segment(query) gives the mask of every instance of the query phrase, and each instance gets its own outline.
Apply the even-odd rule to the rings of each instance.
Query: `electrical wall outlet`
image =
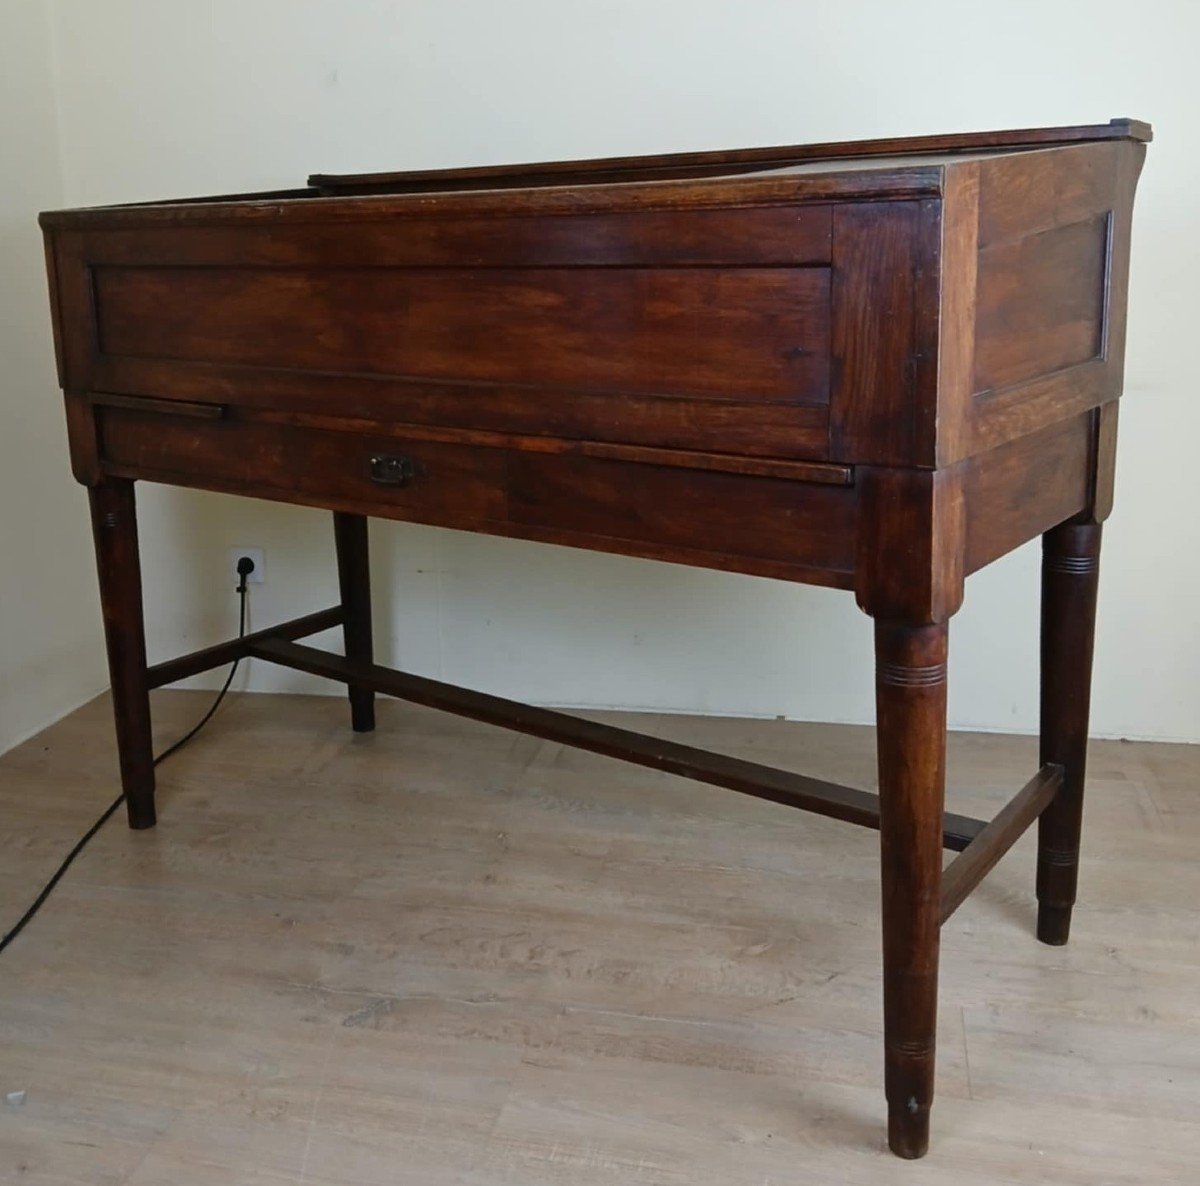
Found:
[[[264,550],[260,547],[233,547],[228,549],[228,571],[235,588],[239,585],[241,579],[237,569],[238,561],[243,557],[248,557],[254,562],[254,568],[247,578],[248,584],[263,584],[265,580],[265,563]]]

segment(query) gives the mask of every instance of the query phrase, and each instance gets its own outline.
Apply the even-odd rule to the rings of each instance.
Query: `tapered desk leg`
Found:
[[[142,602],[142,592],[133,483],[127,480],[107,479],[89,489],[90,503],[119,755],[120,772],[130,828],[149,828],[156,823],[154,796],[155,782]]]
[[[345,613],[344,628],[345,653],[348,658],[369,662],[373,657],[368,535],[368,521],[365,516],[334,511],[335,541],[341,601]],[[349,685],[349,695],[353,730],[357,732],[371,732],[375,727],[374,693],[371,689]]]
[[[1037,936],[1044,944],[1061,945],[1067,942],[1077,884],[1088,731],[1094,631],[1102,527],[1097,523],[1063,523],[1043,536],[1041,650],[1040,762],[1060,764],[1065,771],[1061,789],[1039,819],[1037,878],[1038,917]]]
[[[884,977],[885,1082],[890,1149],[903,1158],[919,1158],[927,1152],[934,1079],[946,726],[946,669],[948,629],[945,624],[912,626],[877,621],[875,626],[878,765],[879,769]]]

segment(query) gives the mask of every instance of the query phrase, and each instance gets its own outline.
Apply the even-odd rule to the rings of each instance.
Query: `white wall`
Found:
[[[443,0],[220,0],[202,5],[154,0],[48,0],[54,28],[65,201],[81,204],[297,184],[310,172],[467,164],[1095,121],[1131,114],[1157,126],[1138,202],[1117,509],[1108,531],[1093,718],[1097,734],[1200,740],[1200,640],[1192,611],[1200,562],[1189,513],[1200,487],[1187,455],[1200,434],[1200,407],[1189,378],[1196,313],[1197,86],[1194,59],[1200,7],[1185,0],[1063,2],[807,2]],[[380,654],[418,671],[536,701],[862,721],[872,719],[870,627],[847,594],[417,527],[374,525]],[[226,546],[259,543],[268,549],[268,582],[253,599],[259,624],[332,600],[334,584],[327,517],[311,511],[147,487],[142,497],[151,651],[160,656],[221,636],[234,617],[232,594],[221,586]],[[971,580],[953,631],[952,719],[957,726],[1026,731],[1036,726],[1036,548],[1025,548]],[[287,673],[254,670],[256,688],[314,687]],[[30,279],[29,321],[45,316],[40,283]],[[64,463],[53,473],[58,498],[69,483]],[[47,387],[38,414],[56,405]]]
[[[62,202],[52,81],[50,27],[42,0],[4,0],[0,7],[0,414],[0,751],[79,704],[106,684],[86,502],[84,491],[69,480],[61,403],[57,398],[41,242],[34,219],[37,209]]]

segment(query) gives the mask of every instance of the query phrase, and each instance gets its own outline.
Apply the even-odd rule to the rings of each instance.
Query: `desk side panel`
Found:
[[[939,396],[938,463],[945,464],[989,450],[1117,399],[1122,391],[1131,216],[1135,187],[1145,153],[1144,143],[1116,141],[1027,152],[948,167],[942,287],[942,372]]]
[[[101,475],[95,416],[88,398],[89,369],[95,357],[95,321],[90,272],[83,261],[83,235],[63,228],[44,231],[44,243],[58,380],[64,396],[70,461],[73,475],[84,485],[95,485]]]

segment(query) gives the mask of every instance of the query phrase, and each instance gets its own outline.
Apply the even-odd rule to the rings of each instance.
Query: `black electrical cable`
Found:
[[[115,799],[77,842],[16,924],[0,938],[1,954],[35,916],[74,861],[125,800],[123,793]],[[240,658],[233,663],[223,686],[207,712],[191,730],[156,757],[153,764],[157,766],[187,743],[211,720],[231,687],[240,663]],[[238,570],[240,582],[236,590],[239,596],[239,638],[244,637],[246,625],[247,593],[247,578],[254,565],[243,570],[244,561],[239,561]]]

